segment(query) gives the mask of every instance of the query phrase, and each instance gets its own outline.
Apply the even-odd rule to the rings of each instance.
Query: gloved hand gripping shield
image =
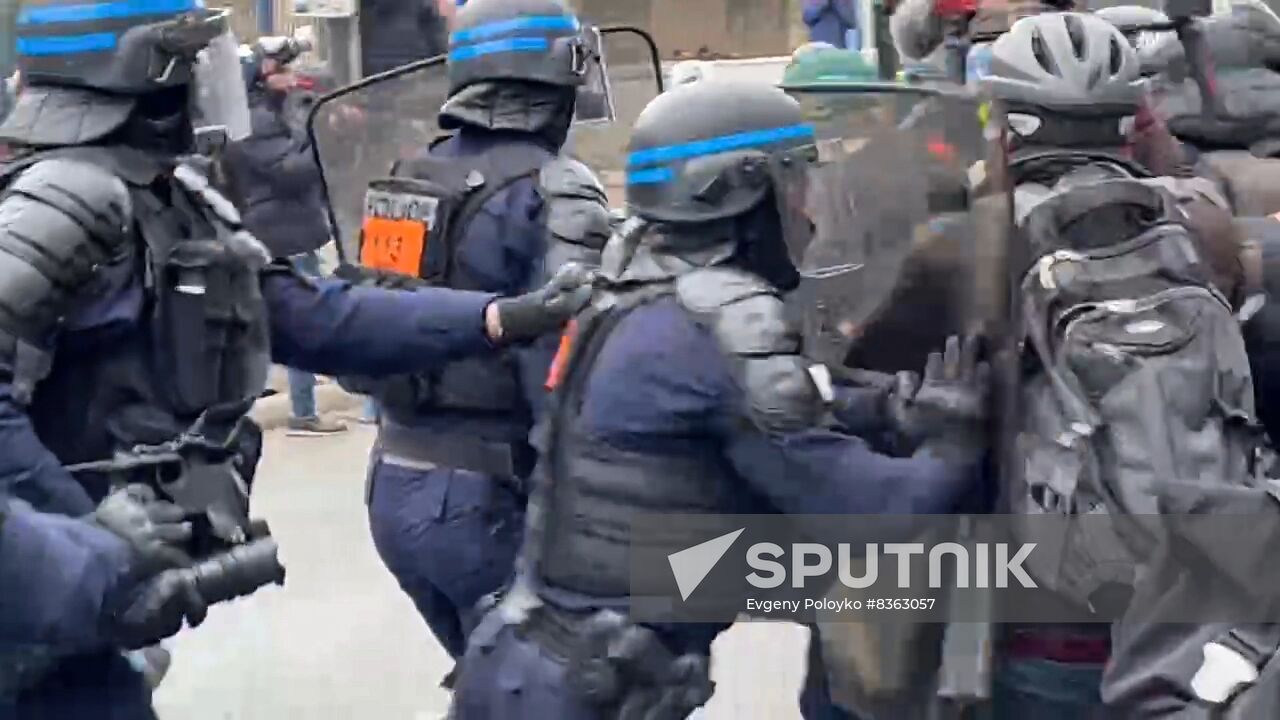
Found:
[[[861,91],[798,92],[801,102],[823,106],[826,115],[814,124],[817,156],[803,180],[803,209],[813,228],[806,242],[801,222],[788,223],[788,244],[802,280],[794,300],[803,319],[806,353],[834,368],[860,368],[888,373],[923,368],[928,356],[953,335],[1003,336],[1010,319],[1007,269],[1011,247],[1011,195],[1003,183],[1004,155],[1002,143],[986,139],[976,97],[936,89],[880,86]],[[794,205],[797,193],[783,189],[780,196]]]

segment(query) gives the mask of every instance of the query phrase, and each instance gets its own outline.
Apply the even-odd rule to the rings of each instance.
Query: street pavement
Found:
[[[370,538],[363,499],[366,458],[374,431],[361,425],[340,436],[292,438],[277,430],[267,433],[265,455],[254,490],[254,514],[269,520],[289,572],[286,587],[261,590],[252,597],[212,609],[205,624],[173,640],[174,666],[155,698],[162,720],[432,720],[445,717],[449,694],[437,686],[452,664],[377,557]],[[702,720],[789,720],[799,717],[795,701],[803,673],[807,631],[791,624],[740,623],[716,643],[714,670],[719,692],[701,715]]]

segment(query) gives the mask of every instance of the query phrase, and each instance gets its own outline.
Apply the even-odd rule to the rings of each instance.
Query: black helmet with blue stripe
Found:
[[[87,88],[134,96],[190,83],[197,53],[227,30],[225,14],[206,10],[203,0],[108,0],[104,2],[84,2],[80,0],[25,0],[18,12],[16,50],[19,68],[26,86],[55,85]]]
[[[787,192],[791,179],[802,179],[809,165],[816,160],[814,129],[806,123],[800,105],[784,91],[764,83],[722,81],[713,79],[676,87],[653,100],[637,118],[628,148],[626,184],[628,210],[650,221],[673,224],[697,224],[730,218],[750,212],[768,198]],[[795,207],[783,198],[780,212]]]
[[[186,95],[189,102],[188,124],[198,127],[220,127],[234,140],[244,137],[250,129],[241,64],[226,12],[207,9],[203,0],[22,0],[17,17],[15,50],[25,89],[16,106],[0,128],[0,139],[31,145],[60,145],[87,142],[103,137],[125,122],[139,99]]]
[[[580,21],[566,5],[558,0],[469,0],[458,8],[449,40],[448,70],[451,95],[473,84],[490,81],[522,80],[563,87],[576,87],[582,85],[590,65],[598,59],[585,37]]]

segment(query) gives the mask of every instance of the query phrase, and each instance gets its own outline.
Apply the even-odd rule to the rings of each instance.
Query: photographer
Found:
[[[319,248],[329,242],[330,237],[320,173],[304,128],[286,110],[286,102],[297,81],[290,64],[309,47],[293,38],[269,37],[260,39],[252,48],[244,71],[251,109],[252,135],[227,147],[224,160],[232,197],[240,209],[245,226],[277,257],[290,257],[303,275],[320,276]],[[319,418],[314,397],[315,376],[290,368],[289,377],[291,404],[290,435],[322,435],[345,431],[345,425]]]

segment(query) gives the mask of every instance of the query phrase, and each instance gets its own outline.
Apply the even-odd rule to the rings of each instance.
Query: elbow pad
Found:
[[[90,281],[99,266],[120,258],[127,249],[132,210],[129,192],[122,180],[98,166],[70,159],[51,159],[36,163],[12,181],[0,204],[0,329],[13,340],[43,348],[67,311],[76,292]]]
[[[680,303],[701,325],[709,330],[730,362],[737,383],[745,396],[747,417],[752,424],[766,433],[794,432],[816,427],[826,411],[826,406],[809,370],[810,362],[800,354],[800,334],[786,319],[784,305],[776,290],[758,277],[736,269],[714,267],[697,270],[681,276],[676,283],[676,294]]]
[[[568,157],[558,157],[542,167],[539,173],[539,189],[545,203],[545,224],[548,235],[544,282],[566,263],[574,262],[591,267],[599,266],[601,252],[610,236],[612,228],[607,199],[603,186],[594,173],[584,164]]]

